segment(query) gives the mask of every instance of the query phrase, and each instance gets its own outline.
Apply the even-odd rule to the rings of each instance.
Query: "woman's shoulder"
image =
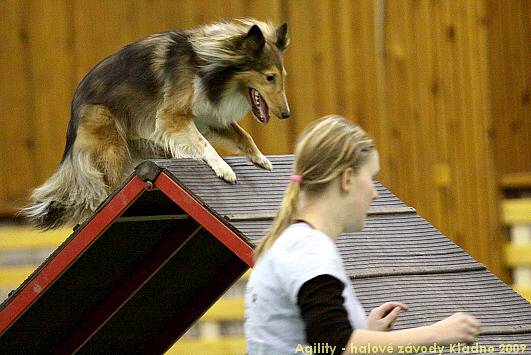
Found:
[[[283,231],[274,244],[272,248],[285,253],[318,252],[335,252],[335,244],[328,236],[304,223],[297,223],[291,225]]]
[[[293,224],[286,229],[257,263],[254,272],[257,279],[267,279],[274,278],[275,282],[285,289],[292,302],[296,302],[298,291],[305,282],[317,276],[327,274],[344,281],[343,268],[340,257],[333,240],[324,234],[306,225],[300,224]],[[269,285],[271,288],[272,281]]]

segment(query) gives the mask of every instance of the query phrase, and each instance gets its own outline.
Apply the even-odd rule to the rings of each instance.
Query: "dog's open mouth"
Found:
[[[252,110],[253,115],[261,122],[265,124],[269,121],[270,116],[269,115],[269,109],[265,101],[256,89],[252,88],[249,88],[249,94],[251,102]]]

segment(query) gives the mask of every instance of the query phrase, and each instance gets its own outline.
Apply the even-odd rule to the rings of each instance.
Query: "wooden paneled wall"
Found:
[[[514,173],[531,172],[531,104],[530,100],[531,80],[531,1],[527,0],[509,1],[487,0],[487,11],[489,15],[488,29],[489,39],[489,74],[491,82],[491,92],[490,99],[492,118],[494,126],[493,134],[495,143],[495,156],[497,169],[500,175]]]
[[[276,22],[288,21],[291,41],[285,60],[288,73],[287,91],[293,115],[286,121],[272,120],[266,127],[246,117],[243,123],[266,154],[291,153],[296,136],[310,121],[325,114],[340,113],[361,124],[376,139],[382,158],[381,181],[432,223],[501,277],[506,277],[499,256],[500,234],[497,214],[496,163],[505,171],[530,168],[531,150],[529,110],[529,2],[525,0],[498,1],[492,0],[294,0],[290,1],[270,0],[108,0],[95,2],[91,0],[0,0],[2,17],[0,32],[3,44],[0,48],[0,148],[2,159],[0,198],[0,212],[8,212],[23,204],[30,190],[52,174],[62,154],[71,98],[76,85],[92,66],[127,43],[152,33],[173,28],[185,28],[225,18],[249,16]]]
[[[386,16],[386,104],[390,134],[388,142],[393,148],[388,157],[391,170],[390,183],[403,199],[417,207],[419,212],[471,254],[494,270],[501,270],[499,255],[500,233],[497,217],[497,203],[498,197],[492,150],[493,142],[489,134],[492,129],[489,103],[487,34],[485,4],[481,1],[389,1]]]

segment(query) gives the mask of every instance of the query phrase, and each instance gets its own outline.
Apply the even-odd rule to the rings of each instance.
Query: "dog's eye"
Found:
[[[266,78],[267,81],[270,82],[274,82],[275,80],[275,76],[273,75],[267,75]]]

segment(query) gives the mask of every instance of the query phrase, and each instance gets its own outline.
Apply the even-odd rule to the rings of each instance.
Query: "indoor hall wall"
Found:
[[[5,168],[0,170],[0,210],[9,213],[24,203],[29,192],[54,172],[63,152],[71,98],[77,84],[96,63],[126,44],[155,32],[176,28],[188,28],[224,18],[248,16],[278,23],[288,21],[291,43],[286,53],[287,92],[292,112],[291,119],[281,121],[273,118],[266,127],[247,116],[242,122],[265,154],[291,153],[296,136],[310,121],[325,114],[339,113],[360,124],[375,138],[381,154],[382,170],[379,179],[408,204],[414,206],[420,214],[500,276],[505,277],[499,254],[502,241],[497,215],[496,164],[505,156],[516,156],[521,167],[527,164],[525,149],[530,148],[529,131],[529,66],[525,66],[529,20],[521,10],[530,11],[526,1],[446,0],[359,0],[257,0],[189,0],[176,2],[168,0],[107,1],[71,0],[40,1],[34,0],[3,0],[0,27],[3,45],[0,49],[0,147]],[[511,144],[511,129],[518,130],[515,145]],[[508,162],[501,170],[512,170]],[[510,44],[505,39],[517,36]],[[514,65],[514,55],[521,61]]]

